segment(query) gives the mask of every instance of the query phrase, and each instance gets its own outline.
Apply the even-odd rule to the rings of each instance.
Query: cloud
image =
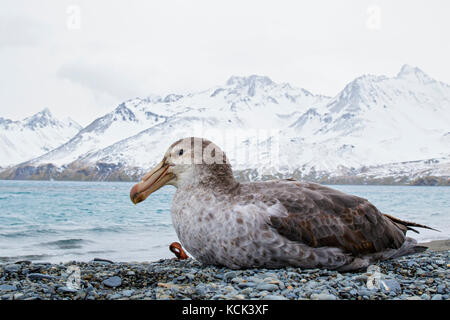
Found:
[[[126,99],[139,96],[146,93],[140,84],[141,73],[135,73],[133,77],[133,70],[122,66],[118,66],[113,63],[93,62],[89,62],[82,60],[66,63],[60,67],[57,73],[60,78],[68,80],[73,83],[92,90],[96,94],[105,94],[118,99]]]
[[[2,16],[0,19],[0,48],[12,46],[12,47],[31,46],[35,46],[39,44],[45,39],[45,35],[49,36],[50,29],[44,24],[25,17],[16,17]]]
[[[307,2],[297,1],[230,0],[226,2],[204,0],[136,1],[80,0],[2,0],[0,19],[0,99],[5,107],[0,112],[0,117],[21,118],[48,106],[53,112],[71,116],[78,121],[84,123],[110,110],[126,99],[154,94],[182,93],[201,90],[223,83],[232,75],[262,74],[268,76],[277,82],[287,82],[315,93],[334,95],[356,77],[366,73],[394,75],[405,62],[418,66],[434,78],[450,83],[450,69],[446,68],[450,47],[447,40],[450,21],[447,16],[450,6],[450,1],[376,0],[381,17],[379,26],[374,30],[367,27],[372,0],[348,0],[345,5],[331,0],[311,1]],[[72,29],[67,26],[71,16],[67,9],[74,4],[80,6],[80,29]]]

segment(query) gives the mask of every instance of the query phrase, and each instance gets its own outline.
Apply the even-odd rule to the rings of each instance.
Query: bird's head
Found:
[[[172,185],[178,188],[182,186],[200,184],[207,184],[212,186],[225,185],[234,181],[230,164],[222,150],[216,145],[210,141],[202,138],[190,137],[179,140],[171,145],[166,152],[162,161],[149,172],[145,174],[140,182],[133,186],[130,192],[130,199],[135,204],[143,201],[151,194],[165,185]]]

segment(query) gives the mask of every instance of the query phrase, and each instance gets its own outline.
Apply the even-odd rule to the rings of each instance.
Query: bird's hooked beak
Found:
[[[163,186],[174,177],[174,173],[168,172],[171,165],[165,162],[166,159],[163,159],[158,165],[145,175],[140,182],[133,186],[130,192],[130,198],[133,203],[136,204],[143,201],[151,194]]]

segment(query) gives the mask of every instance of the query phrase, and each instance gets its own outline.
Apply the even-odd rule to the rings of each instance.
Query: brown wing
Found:
[[[403,243],[405,238],[403,232],[388,218],[383,215],[378,209],[365,199],[343,193],[339,191],[316,184],[285,181],[283,185],[283,190],[276,194],[276,199],[287,209],[288,215],[284,217],[272,216],[270,220],[271,226],[277,230],[280,234],[293,241],[298,241],[314,247],[328,246],[341,248],[346,252],[356,255],[383,251],[388,248],[399,248]]]

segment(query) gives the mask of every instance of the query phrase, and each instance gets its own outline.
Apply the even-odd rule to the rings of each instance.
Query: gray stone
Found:
[[[337,297],[331,294],[323,293],[318,294],[312,293],[310,297],[311,300],[337,300]]]
[[[197,285],[197,287],[195,289],[195,294],[199,296],[205,296],[206,294],[206,288],[202,285]]]
[[[30,280],[40,280],[44,279],[49,280],[53,280],[57,278],[57,277],[51,275],[36,273],[31,273],[27,275]]]
[[[365,283],[367,282],[368,278],[368,276],[366,275],[359,275],[354,277],[353,276],[353,280],[358,282]]]
[[[273,291],[278,290],[278,286],[274,284],[266,283],[261,283],[256,286],[256,289],[262,291],[262,290]]]
[[[445,287],[446,289],[445,285],[441,284],[442,285],[438,285],[436,289],[438,294],[442,294],[445,293]]]
[[[236,272],[232,271],[230,272],[225,273],[223,277],[224,281],[229,281],[236,277],[237,273],[236,275]]]
[[[384,279],[386,280],[381,280],[380,283],[381,289],[385,292],[392,292],[396,294],[401,293],[401,288],[400,284],[397,280],[393,279]]]
[[[424,275],[426,272],[423,270],[419,268],[417,269],[416,270],[416,274],[419,276]]]
[[[114,262],[110,260],[101,258],[94,258],[93,262],[107,264],[114,264]]]
[[[254,289],[250,287],[243,289],[240,293],[245,295],[249,295],[253,293],[254,293]]]
[[[278,278],[278,275],[276,273],[272,272],[266,272],[265,275],[265,277],[272,278],[276,278],[274,279]],[[318,272],[318,269],[314,269],[317,270]]]
[[[130,297],[134,292],[134,290],[124,290],[120,293],[125,297]]]
[[[260,277],[252,276],[250,278],[249,276],[247,280],[250,282],[260,283],[262,280]]]
[[[373,293],[374,292],[367,289],[362,288],[362,289],[359,290],[358,294],[361,296],[366,296],[370,297]]]
[[[16,293],[15,295],[14,293],[13,299],[16,300],[22,300],[24,298],[24,294],[22,293]]]
[[[437,294],[433,296],[431,300],[443,300],[443,298],[441,294]]]
[[[177,278],[174,279],[178,282],[183,282],[186,278],[186,276],[184,275],[180,275],[182,276],[178,276]]]
[[[21,274],[26,275],[29,273],[29,269],[28,268],[24,268],[21,270]]]
[[[421,297],[416,295],[413,296],[405,298],[407,299],[405,300],[421,300]]]
[[[8,272],[9,273],[15,273],[19,271],[21,267],[20,265],[16,264],[9,264],[11,265],[7,265],[4,267],[4,271]]]
[[[17,289],[18,288],[14,285],[2,284],[4,285],[0,285],[0,292],[16,291]]]
[[[409,261],[406,263],[408,267],[418,267],[419,265],[414,261]]]
[[[121,278],[117,276],[113,276],[113,277],[108,278],[103,281],[103,284],[108,287],[118,287],[122,284],[122,280]]]
[[[310,290],[315,288],[321,285],[316,281],[312,280],[310,281],[308,281],[305,285],[305,289]]]
[[[58,292],[65,293],[75,293],[78,291],[74,288],[72,288],[64,286],[63,287],[59,287],[57,290]]]
[[[267,295],[265,296],[264,296],[262,300],[286,300],[288,299],[280,295]]]
[[[238,287],[242,289],[243,288],[245,288],[252,287],[252,288],[256,286],[256,283],[252,282],[240,282],[242,283],[238,283]]]
[[[195,277],[192,273],[188,273],[184,276],[186,276],[186,279],[190,280],[188,281],[192,281],[196,278]]]
[[[430,300],[430,296],[427,294],[422,294],[421,299],[424,300]]]

